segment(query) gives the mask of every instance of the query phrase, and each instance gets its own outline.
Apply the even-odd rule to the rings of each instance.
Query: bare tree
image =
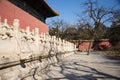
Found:
[[[51,20],[51,22],[47,25],[49,25],[50,31],[49,30],[50,35],[55,35],[57,37],[61,37],[62,38],[64,32],[68,25],[64,20],[60,19],[54,19],[56,20]]]
[[[97,30],[100,26],[100,24],[104,24],[104,23],[109,21],[110,19],[111,21],[112,16],[113,8],[109,9],[111,8],[108,9],[104,7],[99,5],[97,1],[97,0],[96,1],[90,0],[89,0],[85,2],[84,5],[86,7],[84,13],[86,13],[86,15],[87,15],[90,20],[91,18],[91,22],[94,24],[93,37],[91,39],[88,51],[87,55],[88,54],[89,54],[91,50],[91,48],[93,44],[95,36],[97,36]]]

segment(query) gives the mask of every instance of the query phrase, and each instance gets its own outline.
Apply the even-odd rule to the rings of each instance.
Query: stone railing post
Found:
[[[32,31],[34,35],[34,40],[35,38],[34,44],[35,44],[33,48],[34,55],[38,56],[39,54],[40,56],[40,39],[39,28],[35,27],[33,31]]]
[[[13,24],[15,36],[17,38],[19,37],[18,33],[19,35],[19,28],[20,24],[18,19],[14,19]]]
[[[4,26],[8,26],[7,21],[7,19],[4,19]]]
[[[27,35],[30,35],[30,27],[28,26],[27,25],[26,30]]]
[[[37,28],[35,28],[34,31],[35,43],[38,48],[40,38],[39,33],[39,29]]]

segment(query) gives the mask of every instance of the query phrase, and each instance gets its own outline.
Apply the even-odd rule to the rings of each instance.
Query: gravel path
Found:
[[[51,66],[51,70],[47,72],[46,71],[46,75],[44,75],[44,79],[47,80],[120,80],[120,58],[116,58],[110,57],[100,54],[97,52],[92,53],[89,55],[85,55],[85,52],[78,52],[78,53],[71,55],[66,58],[64,58],[64,60],[62,62],[55,66]]]

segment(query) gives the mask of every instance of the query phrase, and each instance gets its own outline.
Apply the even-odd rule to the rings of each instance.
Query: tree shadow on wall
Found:
[[[37,76],[42,77],[42,74],[46,74],[48,77],[49,75],[48,74],[51,70],[50,69],[51,66],[56,66],[54,64],[58,63],[58,61],[59,63],[61,59],[61,55],[57,55],[59,54],[57,50],[51,46],[50,47],[48,53],[47,55],[46,53],[46,57],[48,58],[45,59],[47,62],[45,66],[43,67],[45,68],[39,69],[41,65],[40,65],[36,67],[33,62],[32,61],[29,63],[33,63],[32,65],[34,66],[32,67],[31,68],[28,73],[24,75],[24,78],[23,76],[21,80],[24,80],[28,78],[29,80],[29,78],[35,80],[39,80],[35,77]],[[28,65],[27,67],[24,60],[20,60],[21,63],[20,64],[22,68],[24,68],[28,67]],[[43,49],[44,50],[42,51],[47,50],[48,47],[44,47]],[[41,64],[42,60],[40,59],[41,60],[39,60]],[[53,52],[55,54],[53,58]],[[34,56],[32,59],[33,61]],[[41,56],[39,57],[41,58]]]

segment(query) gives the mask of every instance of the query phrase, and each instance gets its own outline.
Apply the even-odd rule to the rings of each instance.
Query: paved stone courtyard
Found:
[[[116,58],[110,57],[100,54],[97,52],[91,53],[90,55],[86,55],[86,53],[84,52],[77,52],[77,53],[67,57],[68,58],[64,58],[64,60],[58,64],[53,66],[50,66],[50,71],[46,72],[47,73],[43,76],[44,78],[42,79],[49,80],[120,80],[120,58]]]

